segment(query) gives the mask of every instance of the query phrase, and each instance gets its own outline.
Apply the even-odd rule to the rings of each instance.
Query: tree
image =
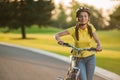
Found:
[[[57,18],[58,19],[54,20],[53,21],[52,27],[53,26],[60,28],[65,28],[67,25],[67,20],[66,22],[67,16],[65,12],[62,4],[60,2],[59,6],[61,6],[59,8],[60,12],[57,16]]]
[[[11,15],[10,17],[11,13],[9,9],[8,10],[9,4],[9,2],[7,1],[0,1],[0,27],[3,26],[1,27],[5,27],[9,24],[9,20],[11,20]],[[7,6],[6,7],[6,5],[7,5]],[[6,24],[6,22],[7,22],[7,23]]]
[[[94,25],[96,29],[101,30],[99,29],[104,29],[106,25],[105,26],[104,18],[102,14],[103,13],[99,13],[101,12],[97,10],[93,7],[91,6],[87,6],[89,7],[91,11],[90,22]]]
[[[5,26],[9,27],[10,31],[12,29],[16,29],[21,28],[22,38],[25,39],[26,37],[25,27],[30,27],[30,26],[35,24],[40,26],[41,25],[47,25],[51,22],[50,21],[52,15],[51,12],[54,8],[54,6],[51,0],[36,0],[38,1],[32,0],[13,0],[15,1],[7,0],[2,0],[4,1],[0,1],[0,21],[2,21],[2,23],[0,23],[1,28],[2,27],[6,27]]]
[[[81,4],[80,4],[77,2],[73,0],[72,4],[71,2],[72,7],[71,8],[71,13],[70,15],[72,19],[68,24],[70,26],[68,27],[75,26],[76,22],[76,12],[77,8],[79,8]]]
[[[120,5],[118,6],[117,6],[114,12],[110,15],[110,19],[108,28],[111,29],[116,29],[114,28],[120,29]]]

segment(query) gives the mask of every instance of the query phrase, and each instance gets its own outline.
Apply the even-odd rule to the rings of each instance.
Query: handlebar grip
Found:
[[[97,49],[92,47],[91,46],[90,51],[97,51]]]
[[[68,45],[68,43],[63,43],[63,45]]]
[[[64,46],[70,47],[72,46],[68,43],[63,43]]]

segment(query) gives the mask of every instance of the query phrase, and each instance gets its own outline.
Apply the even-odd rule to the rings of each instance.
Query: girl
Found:
[[[55,39],[59,42],[58,43],[62,45],[64,42],[60,37],[67,35],[71,35],[73,37],[74,41],[74,43],[75,47],[80,48],[89,48],[93,46],[91,44],[92,40],[96,40],[95,41],[97,45],[96,46],[96,50],[98,51],[102,51],[101,45],[97,35],[96,32],[96,30],[93,25],[89,23],[90,15],[90,10],[88,8],[84,7],[81,7],[77,9],[76,13],[76,17],[78,21],[77,20],[76,26],[69,28],[63,31],[58,33],[55,35]],[[77,55],[75,51],[74,50],[72,54],[76,57],[78,58],[78,63],[77,67],[81,69],[79,70],[81,70],[79,76],[80,74],[80,80],[93,80],[94,73],[96,61],[95,56],[93,52],[86,51],[82,51],[81,54]]]

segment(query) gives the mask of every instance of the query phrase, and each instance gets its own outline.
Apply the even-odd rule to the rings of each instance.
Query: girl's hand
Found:
[[[97,46],[96,50],[99,52],[103,50],[102,49],[101,46]]]
[[[60,40],[61,41],[58,41],[59,46],[60,45],[63,45],[64,43],[64,42]]]

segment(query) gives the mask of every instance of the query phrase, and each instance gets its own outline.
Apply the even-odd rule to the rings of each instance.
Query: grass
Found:
[[[47,34],[52,34],[57,32],[61,30],[60,29],[51,27],[50,26],[42,27],[44,26],[39,27],[35,25],[34,25],[30,27],[26,27],[26,30],[27,34],[32,34],[30,33],[34,34],[38,34],[40,33]],[[12,33],[19,34],[21,33],[21,29],[16,29],[18,30],[12,30]],[[1,27],[0,32],[4,32],[8,31],[8,28],[2,28]]]
[[[107,31],[100,31],[98,32],[101,42],[104,47],[104,49],[109,50],[116,50],[120,51],[120,41],[119,43],[120,37],[120,31],[118,30],[111,30]]]
[[[9,33],[3,34],[5,33],[0,33],[0,41],[3,42],[4,42],[20,45],[34,48],[41,49],[56,53],[57,54],[63,55],[65,56],[69,56],[69,53],[70,49],[65,47],[59,46],[54,38],[54,34],[59,31],[61,31],[61,30],[53,28],[44,28],[38,29],[40,28],[34,27],[36,28],[35,30],[32,26],[32,28],[28,28],[27,35],[27,39],[22,40],[21,38],[21,34],[18,34],[21,32],[14,31],[13,33]],[[101,67],[118,74],[120,75],[120,68],[119,70],[120,62],[120,41],[119,43],[120,37],[120,31],[116,30],[111,30],[109,31],[99,31],[97,32],[100,40],[102,44],[103,50],[102,52],[96,54],[97,64],[97,66]],[[63,38],[62,39],[67,42],[71,43],[73,42],[69,40],[72,39],[70,36],[67,36]],[[31,33],[30,31],[31,29]]]

